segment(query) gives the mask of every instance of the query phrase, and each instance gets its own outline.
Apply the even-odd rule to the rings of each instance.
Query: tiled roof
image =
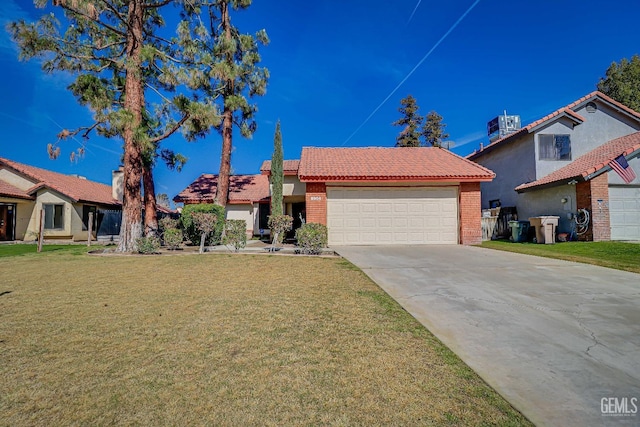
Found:
[[[283,160],[283,171],[284,175],[290,175],[297,176],[300,162],[300,160]],[[261,166],[260,170],[262,174],[270,175],[271,169],[271,160],[265,160]]]
[[[30,200],[34,198],[28,194],[24,191],[10,184],[0,180],[0,196],[25,199]]]
[[[521,192],[530,189],[552,185],[567,182],[573,179],[586,180],[591,175],[601,171],[606,167],[610,161],[621,155],[629,156],[631,154],[640,150],[640,131],[629,135],[618,138],[608,142],[585,154],[569,164],[553,172],[538,180],[518,186],[515,190]]]
[[[540,119],[535,121],[515,132],[495,141],[488,145],[482,150],[469,154],[467,158],[473,160],[481,156],[496,147],[504,144],[524,134],[530,133],[533,130],[551,120],[561,117],[568,117],[578,123],[583,123],[586,119],[572,110],[594,99],[599,99],[624,112],[640,121],[640,113],[633,110],[599,91],[595,91],[558,110]]]
[[[235,175],[230,177],[229,204],[250,203],[269,198],[270,192],[268,177],[265,175]],[[211,174],[203,174],[176,196],[173,200],[179,203],[213,203],[215,196],[217,185],[218,176]]]
[[[303,147],[299,170],[299,176],[302,181],[490,181],[496,175],[491,171],[473,162],[463,158],[445,149],[429,147],[393,148],[372,147],[364,148],[319,148]]]
[[[36,182],[33,187],[29,188],[25,193],[32,194],[42,188],[48,188],[66,196],[75,202],[86,202],[109,205],[120,205],[120,202],[112,197],[112,193],[111,186],[99,183],[82,178],[63,174],[27,165],[9,160],[4,158],[0,158],[0,164],[10,168]]]

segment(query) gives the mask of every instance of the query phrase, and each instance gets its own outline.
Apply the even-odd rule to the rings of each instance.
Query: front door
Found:
[[[293,223],[291,231],[287,234],[287,238],[291,238],[291,239],[295,237],[295,231],[302,226],[303,223],[306,222],[306,202],[296,202],[291,204],[291,215],[293,218]]]
[[[13,225],[14,209],[15,209],[13,205],[0,205],[0,241],[9,241],[14,239],[13,232]]]

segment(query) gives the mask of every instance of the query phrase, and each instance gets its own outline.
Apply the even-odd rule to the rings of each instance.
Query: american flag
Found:
[[[609,166],[628,184],[632,182],[636,177],[634,170],[630,167],[624,155],[621,155],[609,162]]]

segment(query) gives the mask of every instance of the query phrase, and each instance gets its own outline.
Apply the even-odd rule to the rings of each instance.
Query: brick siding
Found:
[[[306,221],[309,223],[317,223],[327,225],[327,208],[326,185],[325,183],[306,183],[306,190],[305,198],[306,206]]]
[[[589,210],[590,220],[588,231],[581,236],[581,240],[592,241],[606,241],[610,240],[609,190],[608,185],[608,174],[604,173],[588,181],[576,184],[576,194],[577,208]]]
[[[474,183],[460,183],[459,210],[459,219],[460,233],[459,242],[464,245],[480,244],[482,240],[481,209],[481,203],[480,182]]]

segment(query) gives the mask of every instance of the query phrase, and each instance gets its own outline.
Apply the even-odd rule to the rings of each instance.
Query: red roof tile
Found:
[[[12,161],[4,158],[0,158],[0,165],[4,165],[14,170],[36,182],[33,187],[26,191],[29,195],[42,188],[49,188],[69,198],[75,202],[86,202],[109,205],[120,205],[120,202],[112,197],[112,191],[110,186],[74,176],[66,175]]]
[[[491,171],[473,162],[463,158],[445,149],[429,147],[395,148],[370,147],[366,148],[318,148],[304,147],[302,153],[299,170],[300,181],[452,181],[490,181],[496,175]]]
[[[283,160],[283,169],[284,175],[297,176],[300,162],[300,160]],[[260,170],[262,174],[270,175],[271,169],[271,160],[265,160],[261,166]]]
[[[515,190],[521,192],[530,189],[553,185],[574,179],[587,180],[590,175],[604,170],[610,161],[621,155],[628,156],[635,152],[640,151],[640,131],[632,134],[612,140],[585,154],[569,164],[561,168],[538,180],[518,186]]]
[[[10,184],[0,180],[0,196],[25,199],[31,200],[34,198],[26,192]]]
[[[540,119],[535,121],[515,132],[495,141],[488,145],[482,150],[470,154],[466,157],[472,160],[477,158],[496,147],[504,144],[519,136],[529,133],[536,128],[550,120],[564,116],[576,121],[576,123],[582,123],[586,119],[572,110],[596,98],[601,100],[622,111],[640,120],[640,113],[633,110],[599,91],[595,91],[558,110]]]
[[[268,177],[265,175],[235,175],[230,177],[229,204],[252,203],[269,198],[270,192]],[[203,174],[198,178],[184,190],[177,195],[173,200],[179,203],[213,203],[215,196],[218,176],[211,174]]]

